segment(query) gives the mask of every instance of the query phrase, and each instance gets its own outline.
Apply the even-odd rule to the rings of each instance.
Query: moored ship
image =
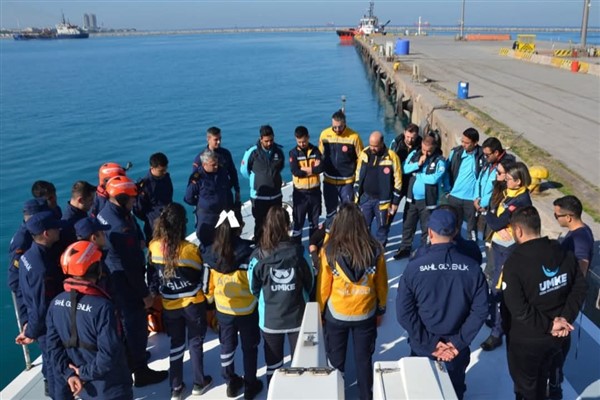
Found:
[[[56,39],[81,39],[89,37],[89,33],[80,29],[77,25],[74,25],[69,22],[65,20],[64,13],[62,16],[62,22],[56,25]]]
[[[369,4],[368,13],[364,15],[359,21],[359,24],[357,28],[336,29],[336,32],[340,39],[341,43],[351,43],[355,35],[369,35],[378,33],[381,34],[385,34],[385,27],[390,23],[390,19],[384,24],[380,26],[378,17],[374,15],[374,3],[372,0]]]

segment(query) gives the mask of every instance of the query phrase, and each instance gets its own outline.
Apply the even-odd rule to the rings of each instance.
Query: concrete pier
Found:
[[[385,52],[398,37],[382,36],[355,38],[355,43],[369,69],[382,84],[385,91],[395,103],[399,113],[409,109],[411,120],[422,128],[427,124],[441,132],[444,154],[460,143],[461,134],[467,127],[475,126],[484,137],[491,136],[498,137],[504,145],[529,165],[543,165],[550,170],[550,184],[546,184],[543,192],[533,197],[535,205],[540,211],[544,233],[553,239],[566,233],[554,220],[552,201],[566,193],[574,194],[581,199],[588,212],[582,219],[592,228],[597,242],[589,276],[591,287],[587,304],[595,304],[600,285],[600,255],[598,251],[600,235],[600,160],[600,78],[590,74],[573,73],[567,70],[505,57],[499,54],[499,49],[512,46],[512,42],[461,42],[449,37],[402,37],[410,42],[410,55],[390,55]],[[457,99],[458,81],[469,82],[469,97],[464,100]],[[600,310],[588,306],[586,313],[596,322],[600,324]],[[598,63],[599,59],[589,59],[590,63]]]

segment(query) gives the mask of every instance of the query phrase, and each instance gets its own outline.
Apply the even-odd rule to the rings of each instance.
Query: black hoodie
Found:
[[[578,315],[586,294],[587,285],[572,252],[565,252],[557,241],[544,237],[531,240],[518,245],[504,265],[503,274],[503,290],[504,298],[502,306],[503,328],[512,338],[525,339],[540,339],[549,337],[554,317],[563,317],[572,323]]]

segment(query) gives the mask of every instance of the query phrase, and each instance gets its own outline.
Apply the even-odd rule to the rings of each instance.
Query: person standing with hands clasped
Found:
[[[488,313],[488,286],[484,275],[478,263],[471,258],[461,253],[453,242],[457,224],[455,213],[446,209],[437,209],[430,215],[428,233],[431,244],[426,253],[410,261],[400,279],[397,295],[396,309],[398,322],[407,330],[412,355],[428,357],[446,362],[447,370],[458,398],[462,399],[466,390],[465,377],[466,369],[470,361],[470,344],[479,331]]]
[[[504,331],[507,335],[507,359],[510,374],[514,382],[514,388],[517,399],[545,399],[546,385],[551,363],[555,356],[561,353],[565,341],[574,328],[572,324],[578,314],[586,294],[587,285],[573,253],[565,251],[558,242],[541,236],[541,221],[537,210],[531,205],[515,211],[511,217],[512,233],[517,245],[504,264],[503,275],[503,300],[501,310]]]

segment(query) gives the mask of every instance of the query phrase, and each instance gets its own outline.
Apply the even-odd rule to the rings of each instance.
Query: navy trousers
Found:
[[[473,204],[473,200],[468,200],[460,199],[450,195],[448,198],[448,203],[453,206],[457,210],[458,214],[458,220],[461,221],[461,227],[463,219],[467,222],[467,239],[472,240],[477,240],[477,224],[476,211]]]
[[[284,333],[269,333],[262,331],[264,342],[265,359],[267,370],[267,383],[269,384],[273,374],[275,371],[283,366],[284,352],[284,341],[286,334]],[[292,358],[294,353],[299,334],[299,332],[291,332],[287,334]]]
[[[335,185],[325,182],[323,184],[323,194],[326,210],[326,216],[327,220],[331,220],[335,215],[339,203],[351,203],[354,199],[354,191],[353,184]]]
[[[326,350],[328,358],[332,366],[344,373],[345,369],[346,355],[349,333],[352,333],[355,363],[360,397],[361,400],[367,400],[372,399],[373,373],[373,367],[372,356],[374,352],[377,335],[376,321],[374,317],[363,322],[350,324],[328,320],[326,320],[325,327],[325,334]]]
[[[381,210],[379,206],[380,202],[379,198],[372,197],[367,194],[362,194],[359,201],[360,207],[368,227],[370,230],[374,218],[376,222],[376,230],[374,236],[385,248],[389,232],[392,217],[389,215],[388,208]]]
[[[148,331],[147,316],[142,299],[133,298],[126,296],[121,293],[115,293],[114,298],[117,309],[119,310],[122,322],[123,332],[125,338],[127,354],[131,371],[134,372],[147,366],[146,354],[146,350],[148,338]]]
[[[315,232],[318,226],[319,217],[321,213],[321,191],[319,187],[311,190],[300,190],[294,189],[292,198],[293,204],[293,232],[292,236],[295,238],[297,237],[301,239],[302,235],[302,230],[308,213],[309,233],[309,237]]]
[[[191,304],[183,308],[171,310],[163,309],[163,317],[167,333],[171,339],[170,348],[170,365],[169,374],[171,389],[179,388],[183,382],[183,358],[185,350],[186,334],[187,332],[188,345],[190,352],[190,358],[192,365],[193,383],[203,385],[205,378],[203,364],[203,344],[207,329],[206,312],[206,302],[195,304]]]
[[[502,272],[504,263],[512,252],[515,246],[504,247],[492,241],[492,246],[493,260],[494,264],[491,276],[490,289],[491,296],[489,311],[490,309],[490,317],[493,323],[491,335],[497,337],[501,337],[504,333],[502,326],[502,320],[500,312],[500,306],[502,299],[502,290],[497,288],[498,281]]]
[[[459,400],[462,400],[466,389],[465,376],[466,378],[466,370],[470,361],[470,348],[466,347],[465,349],[461,350],[457,356],[450,362],[444,362],[454,389]],[[437,359],[430,355],[426,355],[415,353],[411,348],[411,356],[426,356],[433,360]]]
[[[400,250],[411,250],[414,237],[416,231],[417,223],[420,223],[421,231],[421,245],[425,245],[427,242],[427,234],[428,222],[431,211],[426,205],[425,200],[414,200],[411,202],[407,202],[408,206],[405,210],[403,218],[403,225],[402,240],[400,246]]]
[[[258,346],[260,342],[260,330],[258,324],[258,311],[254,310],[252,314],[241,316],[234,316],[221,313],[217,311],[217,318],[219,322],[219,338],[221,346],[221,369],[224,380],[228,382],[236,375],[234,361],[235,353],[238,343],[238,332],[240,335],[243,355],[244,373],[244,381],[249,384],[256,383]]]

